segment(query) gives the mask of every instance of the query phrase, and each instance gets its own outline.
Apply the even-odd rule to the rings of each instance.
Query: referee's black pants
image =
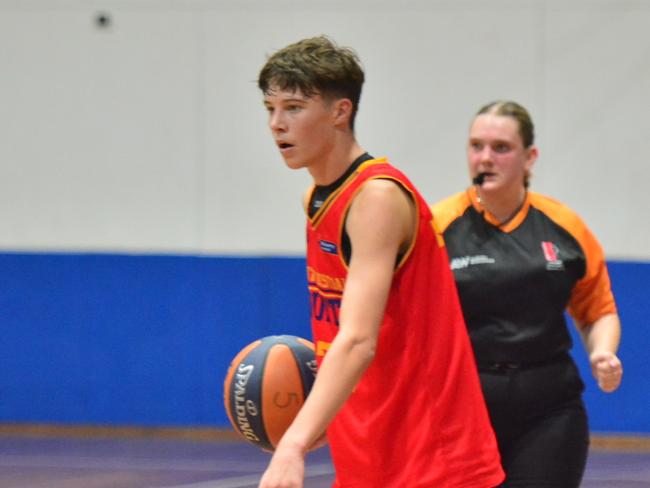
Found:
[[[479,365],[479,373],[486,402],[499,447],[506,478],[503,488],[578,488],[583,475],[587,457],[589,441],[588,421],[582,398],[584,387],[577,368],[571,357],[567,354],[548,362],[535,364],[500,363]]]

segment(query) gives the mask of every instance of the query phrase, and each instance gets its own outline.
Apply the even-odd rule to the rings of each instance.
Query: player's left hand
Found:
[[[614,354],[610,352],[604,352],[594,351],[589,358],[593,375],[602,391],[610,393],[616,390],[619,386],[621,382],[623,371],[622,364],[619,358]]]

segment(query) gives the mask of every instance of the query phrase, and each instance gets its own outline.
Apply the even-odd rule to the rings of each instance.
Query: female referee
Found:
[[[511,101],[496,101],[480,109],[471,124],[467,149],[468,164],[473,186],[432,206],[435,220],[444,237],[476,358],[483,390],[506,473],[505,487],[578,487],[585,468],[589,441],[588,423],[582,396],[584,385],[569,352],[571,340],[563,313],[567,308],[582,336],[594,376],[603,392],[613,392],[621,383],[622,365],[616,354],[620,338],[620,323],[602,250],[594,236],[574,212],[556,200],[528,191],[530,172],[538,156],[532,119],[525,108]]]

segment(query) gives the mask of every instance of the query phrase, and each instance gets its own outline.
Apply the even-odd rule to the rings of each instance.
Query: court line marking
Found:
[[[263,473],[255,475],[240,476],[216,480],[170,486],[164,488],[247,488],[251,486],[257,486]],[[318,465],[308,465],[306,468],[305,479],[312,477],[327,475],[335,473],[333,467],[329,464],[320,464]]]
[[[163,460],[132,457],[132,458],[75,456],[37,455],[13,455],[3,454],[0,458],[0,466],[5,467],[63,468],[82,468],[147,470],[154,469],[176,471],[207,471],[216,472],[220,471],[241,472],[260,471],[266,466],[267,462],[250,462],[215,460],[181,460],[173,459]]]

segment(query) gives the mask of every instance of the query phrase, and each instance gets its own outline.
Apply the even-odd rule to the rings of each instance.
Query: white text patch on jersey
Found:
[[[451,261],[450,266],[451,270],[462,269],[466,268],[471,265],[486,264],[492,264],[496,262],[495,259],[489,257],[485,255],[476,255],[474,256],[470,256],[454,257]]]

